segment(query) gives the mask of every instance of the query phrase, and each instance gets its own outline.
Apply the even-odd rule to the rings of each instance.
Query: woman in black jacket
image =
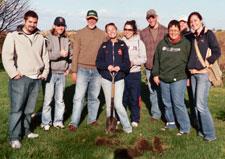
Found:
[[[115,95],[114,100],[115,108],[120,120],[123,127],[124,132],[129,133],[133,132],[132,131],[132,127],[131,127],[127,113],[122,103],[124,88],[124,79],[125,75],[129,73],[130,65],[129,57],[128,53],[128,49],[124,41],[119,40],[117,37],[117,28],[115,24],[114,23],[110,23],[106,25],[105,29],[109,39],[108,41],[103,43],[100,48],[96,59],[96,65],[99,72],[102,77],[101,83],[105,97],[106,105],[106,113],[108,118],[110,115],[110,111],[112,83],[112,74],[115,74]]]
[[[210,112],[208,108],[208,99],[209,91],[211,84],[208,77],[208,73],[207,68],[212,64],[220,57],[221,53],[219,45],[216,38],[214,34],[211,30],[207,30],[204,26],[202,20],[202,16],[197,12],[192,12],[188,18],[188,24],[192,31],[193,32],[191,36],[192,47],[190,55],[188,64],[188,68],[191,73],[191,82],[193,94],[193,103],[196,109],[197,124],[198,126],[197,130],[199,135],[203,137],[207,141],[212,141],[216,139],[215,130],[213,120]],[[206,66],[202,65],[197,55],[195,44],[195,41],[197,41],[197,45],[200,51],[200,53],[206,64]],[[212,54],[208,58],[207,53],[208,48],[210,48]]]

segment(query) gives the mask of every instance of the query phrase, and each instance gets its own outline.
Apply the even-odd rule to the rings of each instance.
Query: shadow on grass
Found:
[[[114,159],[133,159],[133,157],[129,154],[128,149],[124,148],[120,149],[116,149],[114,153]]]
[[[71,117],[73,109],[73,99],[75,91],[75,86],[74,84],[65,88],[64,94],[64,98],[65,108],[64,117],[63,121],[65,122],[66,121]],[[36,129],[40,125],[42,121],[41,122],[42,107],[40,107],[40,108],[34,115],[33,113],[32,122],[32,130]],[[104,93],[103,95],[102,89],[99,96],[100,104],[100,108],[99,106],[97,120],[103,110],[103,106],[105,102],[104,97]],[[86,98],[85,98],[83,102],[84,106],[81,116],[80,123],[79,125],[83,122],[86,117],[88,113]],[[50,105],[52,106],[52,121],[54,118],[54,100],[53,100]],[[44,92],[45,87],[43,83],[42,85],[43,95],[44,97],[45,90]]]
[[[67,121],[70,116],[71,116],[73,107],[73,98],[75,91],[75,85],[73,84],[65,88],[64,94],[65,110],[64,117],[64,121]]]
[[[141,92],[142,102],[144,102],[148,111],[149,115],[151,114],[151,106],[149,98],[150,94],[149,91],[148,86],[145,82],[141,82]]]
[[[225,121],[225,111],[221,111],[216,114],[216,118],[220,120]]]
[[[150,94],[148,86],[146,83],[142,82],[141,85],[141,92],[142,100],[145,104],[148,111],[149,116],[151,116],[151,107],[150,98]],[[166,120],[163,114],[164,114],[165,110],[160,96],[160,91],[158,94],[158,99],[159,107],[161,108],[159,108],[162,114],[161,119],[164,123]]]
[[[64,94],[65,110],[64,117],[64,121],[68,120],[71,115],[72,115],[73,107],[73,99],[75,91],[75,85],[72,85],[68,87],[65,90]],[[84,107],[82,111],[80,122],[79,126],[82,122],[83,122],[86,117],[88,113],[87,103],[87,99],[88,98],[84,98],[83,103]],[[104,97],[102,90],[101,91],[99,97],[100,102],[100,106],[99,107],[97,119],[98,119],[99,116],[103,110],[103,106],[105,102]],[[86,96],[87,97],[87,93]]]
[[[0,58],[0,72],[4,71],[4,67],[3,66],[1,56]]]

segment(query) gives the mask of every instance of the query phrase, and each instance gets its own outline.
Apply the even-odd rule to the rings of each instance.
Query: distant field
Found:
[[[219,43],[221,47],[222,53],[222,55],[220,59],[219,58],[219,63],[222,70],[225,72],[225,31],[218,31],[220,32],[216,32],[216,35]],[[1,55],[2,46],[3,40],[4,42],[5,34],[0,34],[0,53]],[[73,41],[76,35],[77,34],[73,31],[74,32],[68,32],[68,35],[72,41]]]
[[[220,59],[219,60],[220,66],[223,71],[225,71],[225,32],[217,32],[216,35],[219,43],[221,47],[222,55]]]

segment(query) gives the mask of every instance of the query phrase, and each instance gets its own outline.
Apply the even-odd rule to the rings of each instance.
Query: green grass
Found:
[[[8,78],[6,74],[0,66],[0,121],[0,159],[34,159],[38,158],[43,159],[89,159],[109,159],[113,158],[115,149],[122,148],[132,147],[136,139],[144,137],[150,141],[156,136],[160,138],[166,149],[163,153],[146,152],[137,159],[202,159],[221,159],[225,158],[225,107],[224,109],[225,103],[225,88],[215,88],[211,89],[209,101],[209,106],[213,116],[215,124],[218,139],[214,142],[208,143],[203,141],[200,137],[196,136],[195,130],[191,129],[190,135],[178,137],[176,136],[177,130],[166,132],[160,131],[160,128],[164,126],[163,122],[157,122],[153,123],[149,122],[149,115],[148,110],[145,105],[145,101],[147,101],[148,92],[143,93],[143,105],[141,113],[141,121],[138,128],[134,129],[133,133],[128,135],[124,133],[120,132],[113,136],[108,136],[112,138],[120,141],[119,145],[115,145],[111,147],[101,146],[95,146],[95,140],[97,136],[107,136],[104,131],[105,125],[105,108],[104,101],[102,100],[99,117],[98,119],[99,125],[98,127],[91,127],[86,124],[86,117],[84,112],[80,127],[76,133],[71,133],[66,129],[60,130],[51,128],[49,132],[44,131],[39,127],[40,120],[33,121],[36,125],[35,132],[41,136],[37,139],[32,140],[25,138],[22,141],[22,148],[19,150],[13,150],[9,147],[7,132],[8,122],[9,104],[7,86],[8,88]],[[69,124],[72,107],[72,100],[74,87],[69,80],[67,83],[65,101],[67,106],[66,113],[66,117],[65,125]],[[37,102],[36,108],[36,112],[41,110],[43,99],[42,90],[40,90],[40,95]],[[143,83],[143,91],[147,90],[147,86]]]

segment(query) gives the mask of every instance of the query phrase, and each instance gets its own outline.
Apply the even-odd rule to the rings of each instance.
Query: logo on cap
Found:
[[[55,22],[54,20],[54,25],[59,26],[66,26],[66,23],[64,18],[62,17],[56,17]]]
[[[98,15],[96,11],[94,10],[89,10],[87,13],[86,19],[93,18],[97,20],[98,19]]]

